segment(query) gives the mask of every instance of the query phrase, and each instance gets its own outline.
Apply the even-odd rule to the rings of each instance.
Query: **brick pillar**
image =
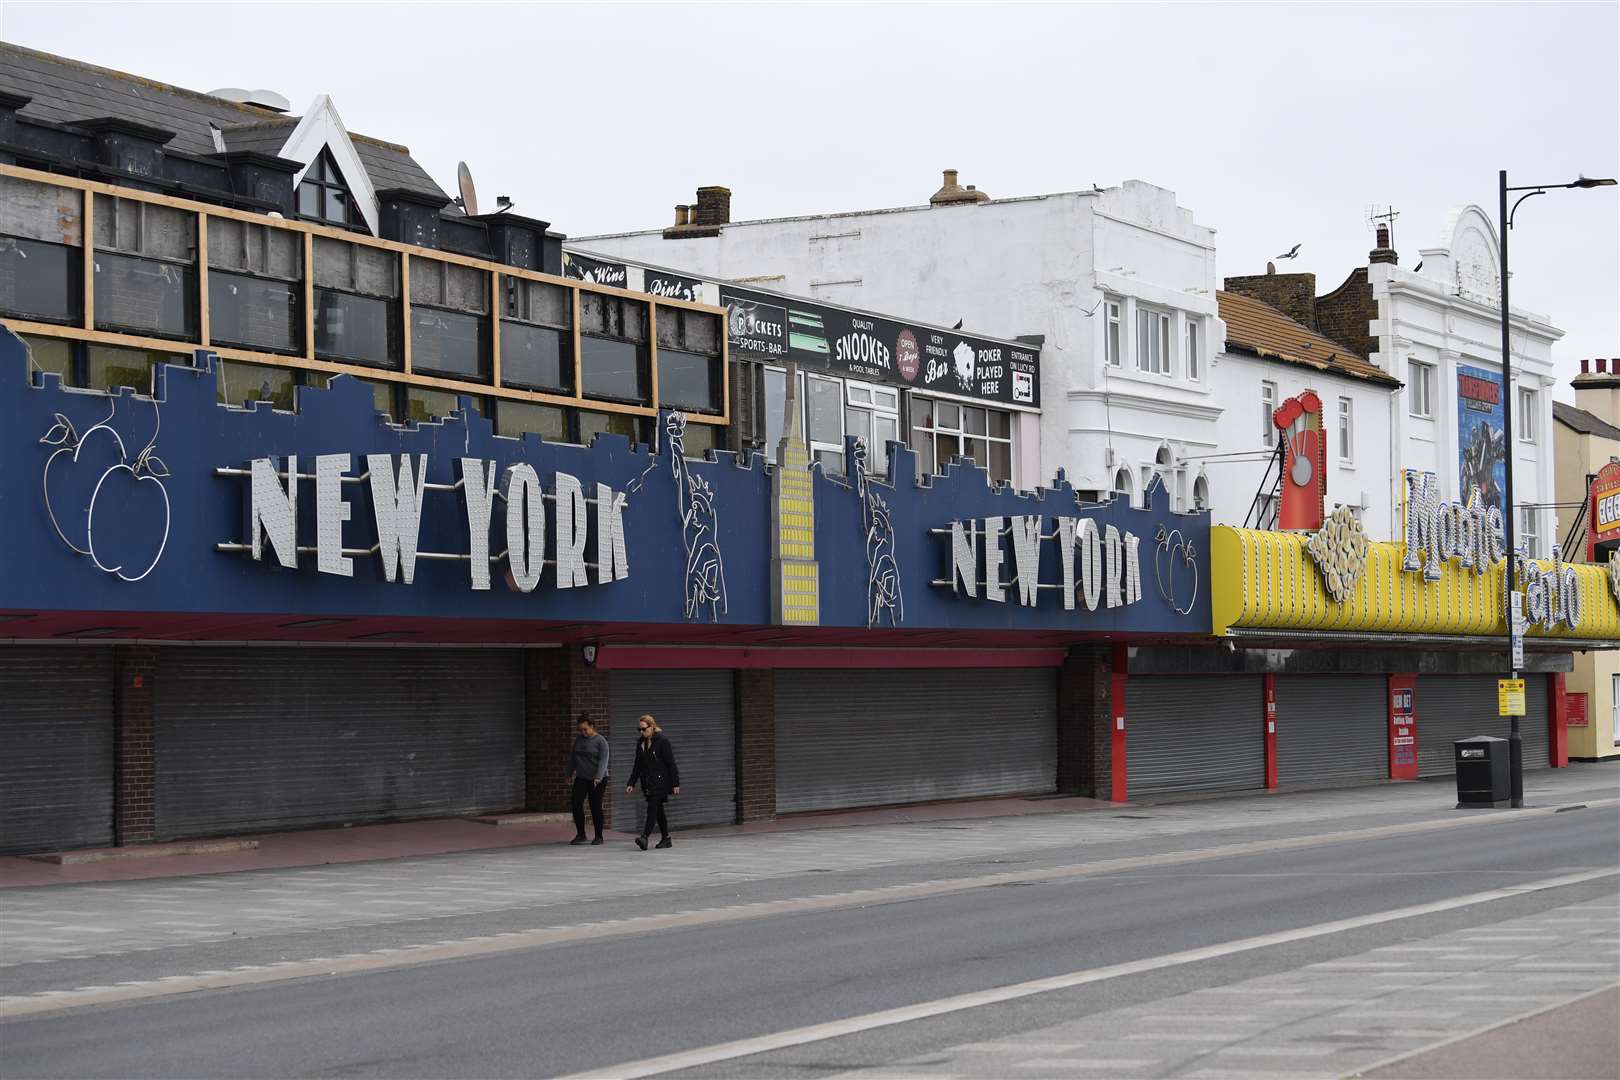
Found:
[[[154,800],[155,749],[153,736],[154,696],[158,658],[158,647],[146,645],[115,646],[114,655],[115,793],[114,822],[115,843],[120,846],[151,841],[155,833]]]
[[[738,823],[773,820],[776,815],[776,750],[775,671],[767,669],[742,669],[735,672],[737,713],[736,782]]]
[[[526,776],[526,809],[532,812],[567,812],[570,808],[571,781],[563,774],[579,714],[586,713],[605,738],[611,738],[607,673],[585,664],[577,646],[568,645],[556,649],[530,649],[525,656]],[[615,782],[621,783],[629,773],[625,763],[611,762]],[[611,782],[604,808],[611,824]]]
[[[1059,793],[1105,799],[1111,796],[1111,655],[1108,646],[1077,646],[1070,649],[1058,672],[1057,783]]]

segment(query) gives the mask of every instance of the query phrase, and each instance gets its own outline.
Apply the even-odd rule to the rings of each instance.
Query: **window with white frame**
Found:
[[[1537,436],[1538,406],[1538,393],[1532,388],[1519,388],[1517,395],[1517,425],[1518,437],[1521,441],[1534,442]]]
[[[1118,299],[1105,298],[1104,304],[1105,314],[1105,351],[1106,363],[1110,366],[1121,367],[1123,346],[1122,305]]]
[[[1434,369],[1433,365],[1413,359],[1409,360],[1407,387],[1410,415],[1421,418],[1432,418]]]
[[[1338,457],[1341,462],[1348,464],[1354,461],[1353,430],[1353,400],[1348,397],[1339,397],[1338,402]]]
[[[1137,310],[1136,331],[1136,349],[1137,369],[1141,372],[1166,375],[1170,374],[1170,317],[1168,313],[1140,306]]]
[[[987,471],[990,480],[1003,483],[1014,483],[1012,464],[1012,414],[1006,410],[992,409],[923,397],[914,393],[910,396],[911,444],[918,454],[920,470],[935,472],[956,456],[970,458]]]
[[[1273,421],[1273,417],[1278,406],[1278,385],[1271,381],[1261,381],[1262,432],[1262,440],[1264,447],[1273,448],[1277,445],[1278,432]]]
[[[810,373],[806,381],[806,430],[811,459],[820,462],[825,474],[842,476],[845,471],[844,439],[845,429],[845,396],[843,380]]]
[[[900,441],[899,390],[894,388],[849,380],[846,384],[845,430],[847,434],[863,439],[867,448],[867,469],[873,476],[889,476],[888,441]]]
[[[1201,325],[1199,320],[1189,316],[1186,326],[1186,372],[1188,380],[1197,381],[1201,379],[1202,371],[1202,346],[1200,330]]]
[[[1533,508],[1521,508],[1520,515],[1518,544],[1526,551],[1529,557],[1533,559],[1542,557],[1542,551],[1539,524],[1539,512]]]

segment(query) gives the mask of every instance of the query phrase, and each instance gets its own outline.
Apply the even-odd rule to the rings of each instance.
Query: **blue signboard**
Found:
[[[1483,504],[1501,506],[1506,513],[1505,486],[1506,439],[1501,376],[1499,372],[1467,366],[1458,366],[1458,414],[1459,498],[1465,505],[1475,491],[1479,493]]]
[[[153,396],[65,388],[53,373],[30,373],[22,343],[0,328],[0,612],[199,613],[257,616],[505,620],[536,641],[557,624],[641,624],[649,641],[681,627],[760,627],[787,622],[837,628],[955,629],[1075,635],[1208,633],[1208,516],[1171,512],[1163,487],[1153,484],[1147,507],[1081,503],[1066,483],[1031,494],[994,486],[972,462],[957,462],[937,476],[917,477],[915,456],[894,444],[887,480],[865,475],[863,449],[850,440],[850,481],[808,472],[806,528],[794,551],[780,539],[794,511],[760,456],[713,452],[700,461],[680,452],[684,419],[664,413],[656,449],[601,434],[588,447],[498,436],[470,402],[445,421],[396,425],[375,411],[371,387],[340,375],[326,388],[299,387],[295,412],[217,405],[215,361],[200,352],[196,366],[158,365]],[[782,612],[787,552],[820,574],[807,608],[790,621]],[[7,636],[27,636],[27,618],[10,622]]]

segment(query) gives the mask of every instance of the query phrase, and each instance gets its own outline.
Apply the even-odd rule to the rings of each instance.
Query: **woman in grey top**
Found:
[[[585,805],[588,799],[595,836],[589,842],[593,845],[603,845],[603,794],[609,767],[609,748],[607,740],[598,733],[588,714],[582,712],[577,719],[577,733],[568,761],[568,775],[572,777],[572,813],[577,835],[570,843],[578,846],[587,842],[585,830]]]

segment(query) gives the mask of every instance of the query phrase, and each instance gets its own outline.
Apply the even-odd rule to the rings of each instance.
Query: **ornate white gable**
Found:
[[[1471,205],[1456,212],[1448,223],[1448,235],[1441,240],[1449,250],[1458,295],[1473,301],[1495,307],[1500,303],[1499,239],[1493,223],[1480,207]]]

